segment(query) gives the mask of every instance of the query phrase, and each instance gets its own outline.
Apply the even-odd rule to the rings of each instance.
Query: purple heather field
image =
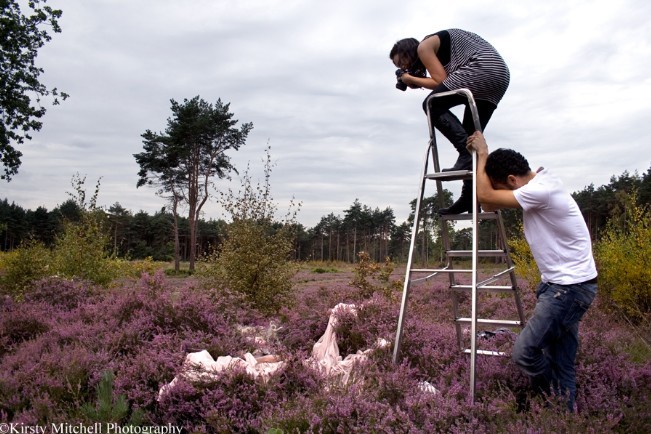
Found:
[[[0,422],[31,426],[56,423],[129,422],[137,413],[143,426],[175,425],[189,432],[225,433],[229,432],[414,433],[481,433],[594,432],[651,433],[651,362],[648,351],[636,328],[604,311],[597,300],[581,324],[581,345],[577,363],[578,397],[576,414],[565,412],[559,399],[530,397],[527,381],[508,357],[477,356],[477,390],[475,404],[469,405],[469,357],[458,349],[446,279],[439,278],[412,287],[399,365],[391,362],[400,303],[400,291],[388,298],[380,291],[363,299],[359,290],[350,284],[354,268],[341,264],[329,264],[326,270],[304,265],[295,277],[295,302],[270,319],[231,292],[202,289],[194,278],[167,277],[162,272],[103,288],[85,283],[53,278],[40,281],[22,302],[0,299]],[[200,382],[179,381],[162,399],[157,400],[158,391],[179,373],[187,353],[205,349],[213,356],[274,353],[284,360],[284,366],[266,381],[255,379],[240,370],[230,370]],[[357,315],[347,314],[338,319],[337,336],[341,357],[374,347],[366,361],[356,365],[348,383],[322,375],[303,363],[326,328],[330,310],[339,303],[356,303]],[[498,295],[481,295],[480,308],[483,317],[512,318],[514,313],[512,298]],[[121,397],[126,400],[129,410],[102,412],[97,387],[106,371],[114,374],[112,405],[116,408]],[[479,341],[482,348],[509,351],[515,334],[501,333]],[[526,313],[530,314],[535,301],[530,285],[523,283],[522,295]],[[253,341],[243,330],[257,330],[264,341]],[[378,337],[392,342],[389,347],[375,348]],[[402,280],[401,270],[394,271],[393,279]]]

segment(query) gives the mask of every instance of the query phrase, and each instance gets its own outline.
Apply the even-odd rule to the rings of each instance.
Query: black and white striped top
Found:
[[[467,88],[472,92],[475,99],[480,100],[486,100],[497,105],[506,92],[510,79],[510,73],[508,67],[502,57],[492,45],[474,33],[459,29],[449,29],[434,34],[440,37],[441,42],[437,55],[448,75],[443,84],[452,91],[461,88]]]

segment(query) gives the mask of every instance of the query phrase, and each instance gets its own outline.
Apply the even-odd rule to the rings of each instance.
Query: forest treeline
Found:
[[[365,205],[356,200],[340,216],[332,213],[322,217],[318,224],[311,228],[294,223],[294,259],[355,262],[359,251],[366,251],[378,262],[388,256],[395,262],[405,261],[410,241],[415,199],[412,203],[412,213],[407,221],[398,223],[391,207],[382,209]],[[116,203],[104,211],[110,242],[108,249],[115,257],[133,259],[149,258],[165,261],[172,260],[174,247],[173,214],[164,208],[152,215],[141,211],[134,213]],[[51,210],[41,207],[30,211],[5,199],[0,201],[0,251],[11,251],[30,239],[51,247],[62,231],[65,221],[78,221],[83,213],[77,202],[71,199]],[[643,207],[651,204],[651,168],[643,174],[625,172],[619,176],[613,176],[608,184],[598,187],[592,184],[573,194],[584,215],[593,239],[597,240],[613,215],[620,215],[626,201],[634,192],[637,204]],[[443,253],[438,241],[437,196],[425,198],[425,213],[418,239],[418,252],[421,257],[435,257]],[[199,219],[197,223],[197,251],[200,256],[219,246],[226,236],[229,223],[223,220]],[[185,260],[190,256],[190,226],[187,218],[179,218],[180,259]],[[468,248],[471,241],[471,234],[468,228],[453,228],[451,235],[453,248]],[[503,212],[508,236],[518,236],[521,212],[515,211]],[[485,230],[480,228],[480,242],[490,243],[496,234],[487,225]],[[444,204],[451,201],[450,193],[445,190]]]

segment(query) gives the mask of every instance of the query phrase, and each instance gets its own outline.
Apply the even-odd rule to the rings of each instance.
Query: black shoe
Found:
[[[472,195],[472,184],[470,180],[464,180],[460,196],[450,207],[446,208],[439,209],[438,212],[439,215],[460,214],[467,212],[472,213],[473,204]],[[479,213],[481,211],[478,203],[477,209]]]
[[[472,157],[470,153],[466,151],[465,153],[460,153],[458,158],[453,167],[447,168],[442,169],[442,172],[468,170],[472,170]]]
[[[516,392],[515,396],[516,400],[516,413],[521,413],[530,411],[530,397],[528,392],[524,390],[519,390],[521,391]]]
[[[462,194],[457,201],[453,203],[450,207],[446,208],[439,209],[438,212],[439,215],[457,214],[461,214],[467,212],[472,214],[472,199],[470,194],[465,196]]]

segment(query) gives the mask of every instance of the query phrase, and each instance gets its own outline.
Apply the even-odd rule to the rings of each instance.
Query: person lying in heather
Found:
[[[541,281],[536,290],[537,302],[532,316],[515,341],[512,358],[522,371],[530,377],[533,392],[547,394],[552,392],[567,399],[567,409],[574,412],[576,393],[575,361],[579,342],[579,322],[595,298],[597,290],[597,272],[592,252],[590,235],[578,206],[556,175],[550,170],[541,168],[534,172],[525,158],[518,152],[508,149],[497,149],[489,154],[488,146],[482,133],[476,132],[468,138],[468,150],[477,152],[477,194],[483,210],[492,211],[502,208],[518,208],[523,209],[524,233],[541,274]]]
[[[242,357],[220,356],[215,360],[206,349],[187,354],[180,373],[169,383],[164,385],[159,389],[158,398],[159,401],[182,380],[193,382],[212,379],[216,375],[226,370],[239,369],[248,374],[253,378],[260,378],[265,382],[283,367],[285,363],[280,356],[272,354],[257,356],[247,352]],[[311,357],[303,361],[308,366],[329,377],[338,378],[343,385],[348,382],[356,365],[365,362],[373,348],[358,351],[354,354],[348,354],[344,359],[340,354],[337,342],[336,327],[338,315],[349,313],[357,315],[358,306],[351,304],[339,303],[331,310],[325,332],[313,346]],[[419,385],[424,392],[437,393],[435,388],[425,381]],[[374,348],[382,348],[388,346],[389,342],[379,337]],[[258,338],[253,342],[262,342]]]

